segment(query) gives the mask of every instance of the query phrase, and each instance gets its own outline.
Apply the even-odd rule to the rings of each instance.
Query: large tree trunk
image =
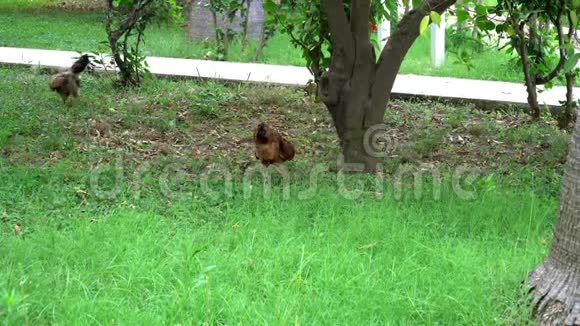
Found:
[[[370,0],[358,0],[352,2],[350,20],[345,14],[342,0],[322,0],[324,10],[327,15],[331,34],[331,62],[329,70],[322,75],[319,90],[319,96],[330,112],[339,138],[346,168],[355,171],[375,171],[379,157],[383,154],[381,150],[373,148],[375,136],[371,131],[377,131],[375,127],[383,124],[383,117],[397,73],[408,50],[419,35],[420,21],[431,11],[443,12],[453,4],[456,0],[424,0],[420,7],[409,11],[402,19],[388,41],[377,63],[373,47],[370,42],[369,34]]]
[[[570,147],[566,171],[562,183],[560,198],[560,212],[551,249],[545,260],[530,273],[528,282],[534,316],[539,325],[580,325],[580,119],[578,119]]]

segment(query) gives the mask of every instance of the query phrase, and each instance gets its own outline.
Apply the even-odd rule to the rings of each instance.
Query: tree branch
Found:
[[[561,12],[560,12],[555,22],[555,24],[558,30],[559,57],[559,61],[556,67],[546,76],[536,75],[535,83],[538,85],[542,85],[550,81],[555,78],[559,75],[561,70],[564,66],[567,60],[566,52],[564,48],[564,37],[563,26],[561,18]],[[572,38],[575,28],[571,25],[568,32],[568,37],[569,41]]]
[[[106,21],[105,26],[107,34],[111,34],[111,19],[112,5],[112,1],[114,0],[106,0],[105,5]]]
[[[141,0],[133,7],[127,17],[120,25],[119,29],[112,32],[118,38],[124,33],[128,30],[132,28],[141,16],[141,12],[151,0]]]
[[[349,29],[349,23],[343,8],[342,0],[322,0],[322,4],[327,16],[329,26],[331,31],[332,51],[342,51],[346,59],[345,65],[348,67],[352,67],[355,56],[354,48],[355,46],[352,35]],[[361,0],[355,0],[356,2]]]
[[[532,115],[533,119],[536,120],[540,119],[540,111],[537,100],[537,94],[535,80],[530,74],[529,64],[527,51],[525,41],[525,33],[524,31],[525,23],[521,22],[516,29],[516,34],[519,38],[519,52],[521,59],[525,82],[528,95],[528,101]]]
[[[457,1],[455,0],[424,0],[419,8],[409,11],[402,19],[387,42],[379,58],[376,68],[376,79],[372,89],[372,102],[369,111],[365,117],[365,126],[367,127],[382,122],[386,104],[390,96],[393,85],[403,59],[411,46],[419,35],[420,23],[423,18],[431,11],[435,11],[441,14]]]

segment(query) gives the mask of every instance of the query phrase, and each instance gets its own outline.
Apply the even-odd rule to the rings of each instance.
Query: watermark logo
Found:
[[[388,133],[390,130],[386,124],[382,124],[372,126],[366,130],[363,139],[363,146],[366,153],[371,156],[377,158],[382,158],[387,157],[390,153],[394,151],[396,145],[392,137]]]
[[[294,177],[286,165],[272,165],[266,168],[257,162],[247,167],[242,174],[232,172],[227,165],[215,163],[209,164],[198,173],[189,172],[185,164],[172,162],[159,169],[153,169],[152,163],[145,162],[124,166],[123,161],[123,152],[118,152],[112,160],[108,160],[104,164],[102,158],[94,158],[101,162],[91,169],[89,181],[91,193],[99,199],[113,200],[121,195],[124,189],[129,189],[136,199],[140,198],[145,186],[156,186],[161,194],[171,200],[181,198],[183,191],[199,191],[194,195],[216,201],[233,197],[238,184],[244,199],[259,196],[266,200],[273,198],[273,190],[281,200],[309,200],[316,196],[322,182],[326,188],[330,183],[334,183],[337,195],[346,200],[359,200],[364,193],[372,193],[374,198],[383,199],[385,189],[390,189],[394,200],[399,201],[410,195],[416,200],[428,198],[440,201],[444,184],[448,183],[453,193],[461,200],[474,200],[477,196],[475,183],[481,175],[480,169],[464,165],[447,170],[432,164],[401,164],[388,177],[382,164],[377,163],[375,173],[362,176],[352,176],[353,172],[364,172],[365,164],[345,162],[344,155],[339,155],[336,161],[338,173],[329,174],[329,166],[319,163],[309,166],[307,171],[296,169]],[[373,158],[383,158],[393,151],[396,145],[386,125],[379,125],[368,129],[364,136],[364,150]]]

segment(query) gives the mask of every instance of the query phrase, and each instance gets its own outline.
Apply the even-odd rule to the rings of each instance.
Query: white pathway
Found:
[[[220,79],[234,81],[242,81],[299,86],[305,85],[312,77],[307,69],[303,67],[214,61],[155,57],[147,57],[151,73],[161,76]],[[400,74],[397,78],[393,90],[394,95],[460,99],[475,101],[514,104],[527,104],[527,94],[523,84],[514,83],[411,75]],[[48,68],[64,69],[69,67],[78,55],[76,52],[33,49],[0,47],[0,64],[11,64],[37,66]],[[540,103],[550,106],[560,106],[559,101],[565,100],[565,87],[556,87],[538,94]],[[575,88],[575,94],[579,94],[580,88]]]

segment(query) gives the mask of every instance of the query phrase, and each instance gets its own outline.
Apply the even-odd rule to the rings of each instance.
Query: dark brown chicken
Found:
[[[87,54],[83,55],[76,61],[75,61],[69,70],[60,73],[54,76],[51,80],[49,84],[50,89],[57,92],[63,100],[65,104],[69,96],[73,96],[74,98],[78,98],[79,94],[80,82],[80,75],[86,68],[90,64],[89,56]]]
[[[282,137],[278,131],[271,127],[267,123],[263,122],[257,126],[254,135],[254,141],[256,149],[255,154],[256,159],[260,160],[263,165],[267,166],[271,164],[279,164],[293,159],[295,154],[294,145]]]
[[[79,74],[83,72],[89,64],[90,63],[89,56],[90,55],[84,54],[76,61],[73,64],[70,69],[71,72],[75,74]]]

